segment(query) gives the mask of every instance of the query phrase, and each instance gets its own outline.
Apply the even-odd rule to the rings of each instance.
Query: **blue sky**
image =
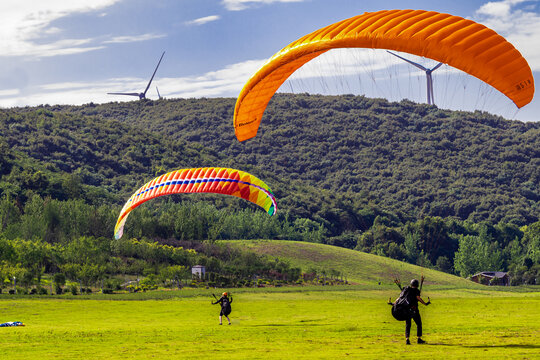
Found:
[[[106,95],[112,91],[139,92],[143,90],[162,52],[167,52],[146,97],[157,99],[156,85],[162,95],[168,98],[185,97],[236,97],[244,84],[266,59],[294,40],[321,27],[365,12],[387,9],[422,9],[449,13],[471,19],[490,27],[508,39],[525,56],[536,78],[540,70],[540,5],[538,0],[466,1],[433,0],[429,1],[289,0],[46,0],[1,0],[0,9],[0,107],[48,104],[82,104],[90,102],[133,101],[131,97]],[[534,101],[518,112],[502,113],[507,117],[529,121],[540,121],[540,100]],[[420,86],[414,92],[423,93]],[[497,112],[489,108],[480,109]]]

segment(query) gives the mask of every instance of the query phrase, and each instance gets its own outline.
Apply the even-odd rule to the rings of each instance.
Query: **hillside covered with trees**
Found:
[[[396,103],[356,96],[326,96],[279,94],[270,102],[257,137],[240,144],[235,138],[232,123],[235,99],[184,99],[10,109],[0,110],[0,238],[7,244],[29,241],[66,246],[83,238],[106,244],[106,253],[119,259],[118,267],[108,268],[107,274],[118,273],[139,258],[115,253],[111,239],[116,217],[124,201],[143,183],[162,173],[179,168],[205,166],[232,167],[251,172],[271,186],[278,201],[278,215],[271,218],[248,203],[236,199],[210,195],[175,197],[157,200],[136,210],[126,225],[126,236],[149,242],[187,241],[193,249],[193,241],[224,239],[287,239],[326,243],[370,252],[466,276],[481,270],[512,270],[517,283],[534,281],[540,268],[540,124],[511,121],[485,113],[453,112],[407,101]],[[40,269],[60,271],[76,256],[53,262],[53,255]],[[4,269],[18,265],[15,249],[0,256]],[[233,271],[225,259],[208,266],[217,272]],[[159,273],[158,265],[147,266],[146,273]],[[163,264],[186,266],[185,260]],[[198,249],[209,254],[216,250]]]
[[[146,128],[165,137],[202,145],[224,155],[231,163],[256,165],[284,179],[299,180],[306,184],[336,192],[354,192],[385,208],[406,217],[419,218],[426,216],[456,217],[463,220],[496,222],[501,221],[525,224],[538,219],[540,194],[540,123],[511,121],[485,113],[454,112],[427,105],[409,102],[391,103],[381,99],[370,99],[359,96],[329,96],[278,94],[272,100],[265,114],[257,137],[242,143],[236,141],[232,127],[234,99],[193,99],[135,103],[114,103],[63,108],[58,111],[96,116]]]

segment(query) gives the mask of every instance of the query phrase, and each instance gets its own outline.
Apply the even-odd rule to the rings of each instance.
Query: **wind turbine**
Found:
[[[145,99],[146,97],[146,93],[148,90],[155,75],[163,57],[165,53],[165,51],[164,51],[161,56],[157,65],[152,75],[152,76],[145,89],[143,93],[138,93],[132,92],[134,93],[116,92],[108,93],[106,94],[113,95],[119,95],[138,96],[140,100],[141,99]]]
[[[387,52],[401,59],[422,70],[425,71],[426,75],[427,85],[427,103],[430,105],[434,105],[433,81],[431,73],[444,64],[440,61],[437,65],[430,69],[423,66],[417,63],[400,56],[392,52],[387,50]]]

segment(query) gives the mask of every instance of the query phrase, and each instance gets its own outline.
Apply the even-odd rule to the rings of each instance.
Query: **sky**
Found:
[[[293,41],[319,28],[362,13],[388,9],[420,9],[448,13],[470,19],[490,27],[511,42],[527,60],[536,79],[540,71],[540,0],[462,1],[434,0],[377,0],[144,0],[1,0],[0,5],[0,107],[33,106],[43,104],[69,104],[102,103],[114,101],[135,101],[135,97],[106,94],[110,92],[143,92],[161,55],[166,52],[146,97],[157,100],[158,93],[167,98],[237,97],[244,84],[269,57]],[[537,97],[518,112],[515,106],[503,112],[495,107],[480,106],[480,110],[499,113],[508,118],[525,121],[540,121],[540,101]],[[321,62],[331,63],[340,62],[341,72],[347,73],[348,62],[360,62],[361,54],[352,56],[337,52]],[[395,68],[399,60],[385,53],[372,56],[371,65],[358,65],[356,69],[383,65]],[[421,102],[425,92],[425,81],[414,80],[419,83],[411,88]],[[440,69],[440,80],[434,75],[435,89],[440,89],[445,76],[452,73],[452,69]],[[316,67],[303,73],[307,79],[314,72],[324,79],[331,72]],[[279,91],[297,90],[300,86],[292,80]],[[454,90],[461,102],[477,96],[461,95],[459,86]],[[411,75],[423,76],[409,66],[405,81],[410,81]],[[344,86],[343,92],[348,93],[359,84]],[[367,89],[360,86],[359,93],[372,96]],[[370,88],[382,88],[384,79]],[[307,84],[300,92],[312,91]],[[446,96],[446,92],[435,96],[436,100]],[[324,86],[336,79],[335,73]],[[379,97],[391,97],[382,92]],[[478,99],[472,108],[479,107]],[[410,93],[401,96],[412,98]]]

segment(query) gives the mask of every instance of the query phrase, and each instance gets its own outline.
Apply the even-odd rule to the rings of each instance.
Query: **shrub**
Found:
[[[76,295],[78,294],[78,290],[76,285],[74,284],[73,283],[70,287],[70,289],[69,289],[72,295]]]
[[[65,285],[66,281],[66,279],[65,274],[61,273],[55,273],[53,277],[53,280],[56,286],[61,288],[61,287]]]
[[[29,293],[28,289],[19,287],[17,287],[16,292],[17,294],[28,295]]]
[[[140,287],[133,285],[128,285],[127,287],[126,285],[126,290],[127,290],[131,293],[133,292],[134,293],[138,292],[142,290],[141,287]]]
[[[105,280],[104,284],[104,288],[109,288],[109,289],[118,291],[122,289],[122,281],[119,279],[113,278],[109,278]]]

